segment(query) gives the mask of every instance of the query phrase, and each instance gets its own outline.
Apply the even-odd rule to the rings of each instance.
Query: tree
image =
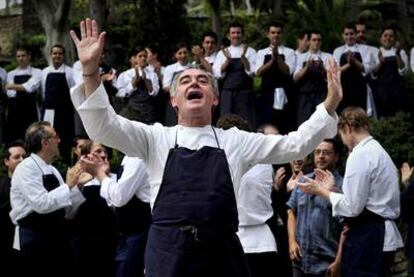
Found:
[[[107,17],[108,16],[107,1],[105,0],[91,0],[89,1],[90,9],[90,16],[97,21],[98,25],[102,31],[106,29]]]
[[[71,4],[71,0],[51,0],[47,1],[41,0],[32,0],[33,6],[34,6],[43,28],[46,36],[46,44],[44,48],[44,54],[45,58],[49,61],[49,53],[51,46],[58,43],[63,45],[66,50],[66,58],[67,62],[72,63],[75,57],[73,44],[68,34],[70,29],[68,17],[70,9]]]
[[[186,0],[156,0],[152,1],[142,0],[137,0],[137,10],[130,33],[131,41],[132,45],[130,45],[131,48],[140,45],[146,45],[150,44],[158,48],[161,58],[168,63],[171,62],[173,52],[176,44],[183,41],[187,43],[192,42],[192,37],[188,27],[185,8]]]

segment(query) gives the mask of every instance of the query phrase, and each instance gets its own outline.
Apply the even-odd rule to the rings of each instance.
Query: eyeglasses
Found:
[[[326,150],[316,149],[314,152],[315,155],[331,155],[335,152],[332,150]]]

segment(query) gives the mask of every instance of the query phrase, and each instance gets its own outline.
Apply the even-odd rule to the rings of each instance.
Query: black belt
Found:
[[[345,222],[350,228],[354,227],[359,227],[365,225],[376,223],[381,223],[385,222],[386,218],[383,217],[373,212],[372,212],[365,208],[362,212],[361,214],[356,217],[347,217],[345,218]]]

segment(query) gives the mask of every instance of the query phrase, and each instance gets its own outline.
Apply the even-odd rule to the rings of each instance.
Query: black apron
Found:
[[[396,112],[401,109],[403,93],[401,85],[402,79],[398,71],[398,67],[395,55],[392,57],[385,57],[383,63],[377,73],[377,79],[374,83],[375,87],[373,94],[378,116],[381,117],[386,117],[395,115]]]
[[[129,97],[128,102],[126,109],[130,110],[134,116],[130,119],[148,124],[151,124],[155,122],[155,114],[154,101],[152,96],[150,96],[148,91],[143,80],[141,80],[137,87]]]
[[[48,74],[46,78],[45,91],[44,109],[55,110],[53,126],[61,140],[59,145],[60,155],[67,164],[70,164],[70,159],[71,149],[73,141],[75,129],[74,122],[74,117],[75,111],[70,96],[70,92],[65,73],[55,72]]]
[[[150,204],[142,201],[138,197],[134,196],[126,205],[115,209],[115,213],[118,230],[120,234],[120,238],[118,244],[117,252],[115,260],[116,262],[116,276],[121,277],[133,277],[144,276],[144,253],[150,224],[152,220]],[[123,165],[118,170],[117,174],[118,180],[122,176],[123,170]]]
[[[253,80],[245,71],[241,58],[231,58],[231,59],[227,68],[226,74],[223,80],[223,86],[220,95],[220,115],[237,114],[249,122],[252,127],[256,126],[256,122],[254,106],[253,84]]]
[[[303,78],[298,81],[298,104],[297,115],[298,125],[302,124],[304,121],[308,120],[312,113],[316,110],[316,106],[322,102],[323,102],[326,97],[327,93],[327,89],[326,72],[322,60],[317,61],[318,64],[311,63],[308,67],[307,71],[303,77]],[[306,67],[306,62],[304,62],[303,67]]]
[[[37,93],[16,92],[16,97],[8,98],[7,123],[6,121],[7,130],[5,134],[7,138],[6,141],[9,142],[19,139],[24,139],[25,133],[30,124],[34,122],[38,121],[38,111],[36,101],[36,97]],[[15,75],[14,78],[14,84],[23,84],[29,80],[33,76],[29,75]]]
[[[145,256],[146,270],[146,276],[155,277],[226,276],[249,276],[247,266],[241,245],[236,234],[238,226],[238,216],[235,195],[228,164],[225,153],[223,149],[205,146],[198,150],[192,150],[178,146],[176,141],[174,148],[170,149],[165,167],[163,179],[153,210],[153,223],[150,228]]]
[[[23,269],[27,274],[23,276],[70,276],[72,263],[70,259],[68,226],[65,217],[65,211],[63,208],[46,214],[41,214],[34,211],[22,219],[18,220],[21,252],[23,261]],[[54,174],[42,174],[44,188],[49,192],[59,186],[60,184],[57,178]]]
[[[343,98],[339,105],[338,110],[338,114],[345,108],[351,106],[355,106],[360,107],[366,110],[367,98],[367,85],[364,77],[359,69],[355,66],[351,65],[347,70],[341,73],[341,81],[343,89]],[[347,58],[348,53],[343,53],[340,58],[340,67],[348,63]],[[356,60],[362,63],[362,58],[360,52],[352,52],[353,55]]]
[[[113,277],[115,273],[115,257],[117,241],[117,233],[114,213],[105,200],[100,195],[100,185],[91,185],[82,187],[82,193],[86,200],[79,208],[73,223],[74,227],[74,234],[72,244],[75,261],[76,276],[90,276]]]
[[[382,264],[384,239],[385,233],[385,219],[382,217],[366,209],[358,216],[351,218],[346,218],[345,223],[350,227],[343,246],[342,263],[341,272],[343,277],[378,277],[385,276],[383,270]]]
[[[282,134],[286,133],[296,127],[296,109],[292,110],[296,101],[293,97],[293,85],[291,76],[283,73],[279,68],[276,62],[262,75],[260,94],[258,101],[259,119],[259,125],[268,124],[272,124],[278,127]],[[283,110],[277,110],[273,109],[275,88],[283,88],[288,99],[288,103],[284,106]],[[272,56],[270,53],[264,56],[264,65],[271,60]],[[282,54],[278,55],[285,61],[285,56]]]

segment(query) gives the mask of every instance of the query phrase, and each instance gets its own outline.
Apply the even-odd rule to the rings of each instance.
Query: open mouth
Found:
[[[190,91],[187,95],[187,99],[190,100],[201,99],[203,96],[201,92],[199,91]]]

